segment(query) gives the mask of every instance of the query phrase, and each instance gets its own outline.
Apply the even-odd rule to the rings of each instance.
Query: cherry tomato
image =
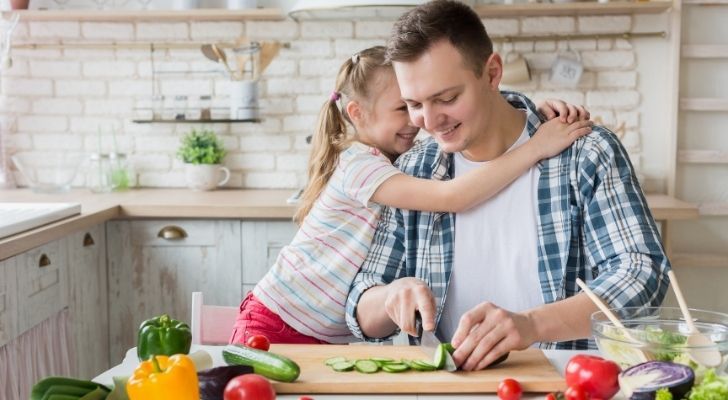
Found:
[[[270,343],[269,339],[265,336],[261,335],[253,335],[246,340],[245,346],[265,351],[268,351],[270,347]]]
[[[522,388],[518,381],[508,378],[501,381],[498,387],[497,392],[499,399],[504,400],[520,400],[523,392]]]
[[[298,400],[314,400],[314,398],[313,397],[305,396],[300,396]]]
[[[567,386],[578,386],[582,388],[589,394],[591,398],[608,399],[612,398],[619,390],[618,376],[621,371],[620,367],[614,362],[592,355],[579,354],[571,358],[568,363],[565,370],[565,377]]]
[[[588,392],[580,386],[576,385],[568,387],[564,393],[565,400],[590,400],[590,396]]]
[[[275,400],[276,393],[271,383],[265,377],[255,374],[246,374],[234,378],[228,382],[224,390],[223,400]]]

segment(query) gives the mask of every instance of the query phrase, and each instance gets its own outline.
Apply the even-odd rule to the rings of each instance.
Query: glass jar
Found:
[[[200,96],[199,107],[200,105],[200,115],[199,120],[212,120],[211,105],[212,101],[209,95]]]
[[[110,158],[108,154],[93,153],[90,157],[90,161],[87,179],[87,186],[93,193],[107,193],[112,190],[111,175],[110,162]]]
[[[135,175],[126,155],[122,153],[112,153],[109,155],[110,173],[110,179],[112,190],[119,191],[127,190],[135,186]]]
[[[175,96],[174,105],[175,113],[174,120],[186,120],[187,96],[181,95],[177,95],[179,96]]]

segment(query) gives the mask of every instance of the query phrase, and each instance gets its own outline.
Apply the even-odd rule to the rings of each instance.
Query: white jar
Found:
[[[173,9],[178,10],[183,10],[194,9],[198,8],[199,4],[199,0],[173,0]]]
[[[257,8],[257,0],[227,0],[227,8],[236,10],[243,9],[253,9]]]

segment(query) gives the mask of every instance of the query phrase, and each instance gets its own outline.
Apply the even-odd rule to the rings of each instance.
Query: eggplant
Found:
[[[222,400],[225,387],[229,381],[236,377],[241,375],[253,373],[253,367],[240,365],[233,365],[231,366],[224,366],[202,370],[197,373],[199,383],[200,397],[201,400]]]
[[[689,367],[685,365],[676,363],[659,361],[649,361],[631,367],[622,372],[618,378],[621,390],[630,400],[654,400],[658,389],[667,388],[672,394],[674,399],[681,399],[689,392],[693,385],[695,380],[695,376],[693,370]]]

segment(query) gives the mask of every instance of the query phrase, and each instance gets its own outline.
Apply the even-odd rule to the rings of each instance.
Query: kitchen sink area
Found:
[[[49,223],[61,220],[81,213],[81,204],[77,203],[10,203],[0,202],[0,239],[8,237],[24,231],[39,227]]]

